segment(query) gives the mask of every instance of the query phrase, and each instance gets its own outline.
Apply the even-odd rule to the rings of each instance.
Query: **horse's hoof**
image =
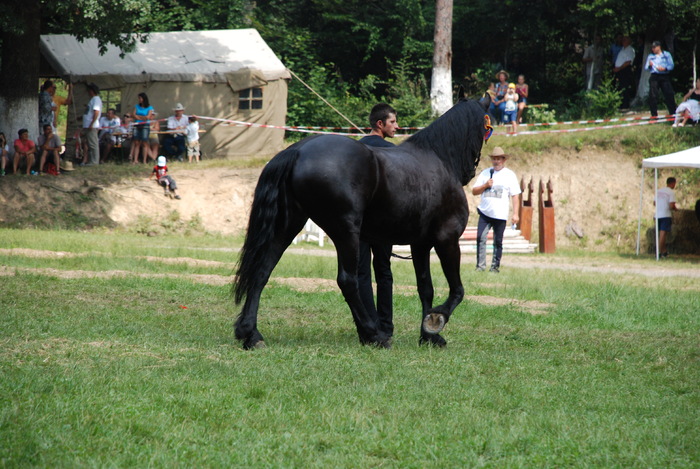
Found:
[[[423,323],[423,328],[427,333],[432,334],[437,334],[441,332],[444,328],[446,322],[443,314],[437,313],[430,313],[424,318]]]
[[[422,336],[419,340],[419,345],[422,346],[426,345],[427,346],[431,346],[443,348],[447,346],[447,341],[441,336],[437,334]]]
[[[381,340],[366,340],[360,339],[360,344],[367,346],[373,346],[379,348],[390,349],[392,346],[392,339],[393,338],[389,337]]]
[[[243,348],[246,350],[261,349],[266,348],[266,345],[263,340],[254,341],[250,340],[247,340],[243,342]]]

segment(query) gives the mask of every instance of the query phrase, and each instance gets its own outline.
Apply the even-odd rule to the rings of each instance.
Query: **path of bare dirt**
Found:
[[[540,257],[511,255],[507,260],[508,267],[531,269],[542,269],[639,276],[650,278],[679,277],[684,278],[700,278],[700,269],[660,263],[655,265],[641,265],[632,261],[617,261],[612,265],[600,260],[580,258],[574,259],[555,256]],[[232,276],[208,274],[157,274],[118,270],[100,271],[70,270],[50,268],[23,268],[0,266],[0,277],[14,275],[18,272],[25,272],[62,278],[106,278],[134,276],[141,278],[185,278],[193,282],[221,286],[230,285],[233,280]],[[271,282],[288,286],[303,292],[326,291],[338,291],[335,280],[318,278],[272,277]],[[535,301],[502,298],[483,295],[468,295],[465,299],[485,304],[492,305],[513,304],[529,314],[545,314],[552,305]],[[82,257],[90,254],[20,248],[6,249],[0,247],[0,255],[40,258],[59,258]],[[174,264],[184,264],[194,267],[224,267],[233,269],[235,264],[187,257],[166,257],[140,256],[147,261]],[[335,256],[333,251],[305,248],[290,248],[288,252],[296,254],[324,256]],[[414,295],[415,285],[395,285],[396,294]],[[486,280],[492,284],[496,279],[490,275]],[[696,289],[700,292],[700,283]],[[470,262],[464,258],[463,262]]]
[[[639,171],[632,159],[611,152],[593,151],[558,150],[536,157],[528,155],[511,157],[507,165],[527,182],[532,178],[534,183],[533,205],[537,205],[537,187],[541,178],[545,183],[551,179],[554,188],[557,240],[560,246],[578,245],[579,240],[566,238],[566,226],[574,222],[591,241],[592,248],[600,236],[608,241],[625,224],[634,224],[637,218],[639,198]],[[173,167],[172,173],[181,188],[182,200],[177,201],[163,198],[161,191],[151,182],[144,180],[135,183],[121,184],[107,188],[102,195],[109,204],[108,217],[119,225],[134,223],[139,215],[164,216],[171,210],[177,210],[184,219],[199,216],[207,230],[228,234],[237,234],[245,230],[253,191],[261,169],[211,169],[207,170],[191,169],[186,164]],[[469,226],[476,226],[476,209],[479,200],[466,190],[472,214]],[[646,210],[651,211],[652,203],[649,196],[645,202]],[[534,220],[533,233],[537,233],[537,220]],[[595,194],[590,193],[595,180]],[[615,172],[615,178],[606,177]],[[608,234],[600,234],[607,229]]]

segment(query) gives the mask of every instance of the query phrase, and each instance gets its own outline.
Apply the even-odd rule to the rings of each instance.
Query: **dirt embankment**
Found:
[[[164,197],[163,192],[155,183],[144,178],[111,182],[91,177],[95,168],[80,168],[57,177],[6,176],[0,179],[0,225],[16,227],[27,226],[79,226],[89,228],[95,226],[133,226],[140,221],[165,219],[175,210],[182,220],[196,220],[206,231],[237,235],[245,229],[253,192],[261,169],[199,168],[192,165],[174,163],[169,170],[178,184],[183,199],[177,200]],[[552,180],[557,246],[581,246],[590,249],[609,249],[618,246],[632,248],[636,234],[639,205],[639,167],[635,159],[625,154],[586,148],[581,151],[557,149],[541,155],[515,155],[506,164],[527,182],[533,178],[532,206],[538,206],[538,182]],[[649,223],[653,213],[653,181],[647,178],[644,192],[643,217]],[[472,215],[468,225],[475,226],[477,199],[470,194],[471,185],[466,189]],[[685,200],[682,191],[678,191],[681,205],[688,209],[697,194],[688,194]],[[535,208],[533,224],[533,243],[537,240],[537,212]],[[585,236],[581,239],[571,233],[572,225]],[[488,165],[488,158],[484,157],[480,169]],[[105,166],[98,169],[104,174]]]

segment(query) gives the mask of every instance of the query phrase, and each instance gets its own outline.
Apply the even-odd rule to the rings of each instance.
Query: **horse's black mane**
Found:
[[[411,144],[420,148],[433,151],[451,170],[464,186],[473,178],[475,170],[478,165],[485,131],[484,124],[485,111],[480,104],[472,100],[460,100],[456,105],[427,127],[418,132],[406,140],[405,144]]]

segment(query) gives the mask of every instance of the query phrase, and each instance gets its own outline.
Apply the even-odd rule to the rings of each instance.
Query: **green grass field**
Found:
[[[697,259],[675,259],[660,266],[648,256],[633,258],[597,253],[589,260],[584,252],[557,255],[557,262],[603,266],[636,265],[641,273],[510,267],[506,253],[501,275],[473,273],[473,256],[465,256],[462,270],[468,298],[458,309],[443,333],[449,344],[444,350],[418,346],[419,308],[410,262],[394,261],[396,334],[392,350],[360,346],[349,311],[337,287],[298,288],[274,279],[264,292],[258,325],[269,347],[247,352],[234,341],[232,325],[238,310],[231,301],[229,283],[241,241],[220,237],[148,237],[122,233],[15,230],[0,230],[0,467],[281,467],[285,468],[632,467],[700,467],[700,280],[680,273],[698,267]],[[272,277],[335,279],[335,257],[306,256],[287,252]],[[446,282],[434,264],[438,300],[444,300]],[[541,260],[544,255],[517,256]]]

